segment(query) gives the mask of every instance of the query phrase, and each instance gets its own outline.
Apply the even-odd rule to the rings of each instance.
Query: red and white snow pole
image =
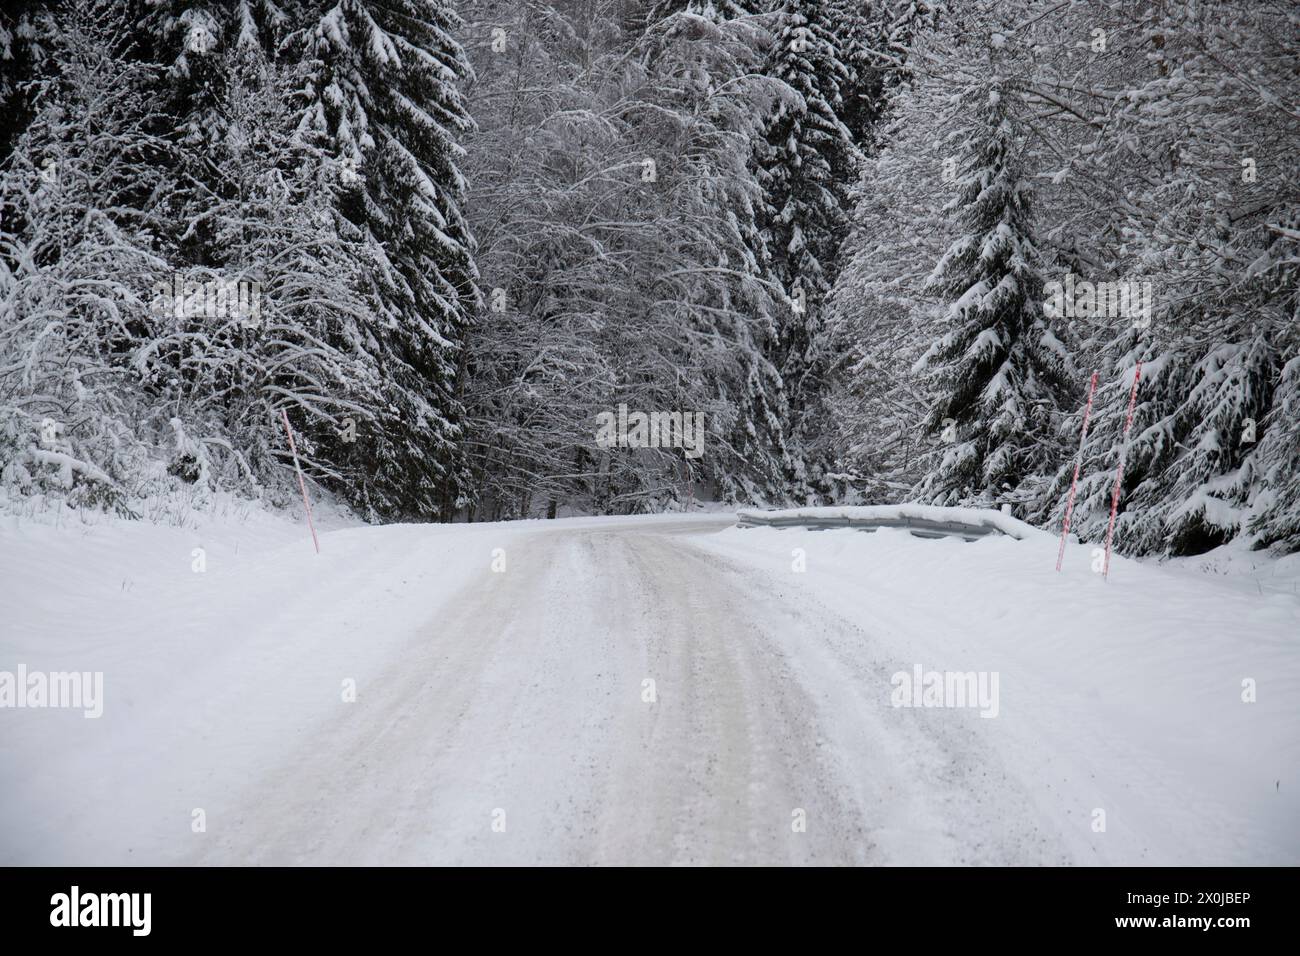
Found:
[[[1098,373],[1095,369],[1092,374],[1089,392],[1083,420],[1081,437],[1068,498],[1067,507],[1064,517],[1062,533],[1056,566],[1057,572],[1061,570],[1066,543],[1071,521],[1077,486],[1095,392],[1098,380]]]
[[[304,480],[296,451],[296,447],[286,410],[282,407],[282,419],[293,458],[307,519],[311,532],[316,553],[320,552],[318,539],[314,527],[311,509],[305,486]]]
[[[1136,397],[1143,362],[1138,361],[1132,386],[1120,452],[1105,545],[1105,553],[1102,578],[1107,579],[1114,525],[1115,523],[1130,429],[1133,421]]]

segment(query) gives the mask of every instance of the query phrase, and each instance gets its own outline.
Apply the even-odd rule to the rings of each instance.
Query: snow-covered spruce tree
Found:
[[[819,399],[831,357],[823,330],[825,299],[834,281],[839,248],[848,231],[848,185],[856,174],[860,155],[839,113],[844,107],[841,90],[852,78],[839,53],[832,8],[822,0],[791,0],[779,6],[766,74],[784,83],[785,91],[770,118],[755,159],[764,193],[762,232],[774,277],[791,300],[778,322],[776,340],[770,344],[770,358],[782,377],[790,410],[788,437],[795,446],[812,454],[810,473],[800,459],[790,479],[795,496],[803,498],[823,490],[824,457],[811,448],[826,416]]]
[[[288,407],[310,472],[357,505],[369,467],[356,442],[339,441],[340,419],[349,433],[364,436],[384,401],[378,390],[378,364],[361,329],[370,310],[359,296],[366,289],[372,260],[359,230],[336,212],[341,188],[335,162],[307,137],[294,135],[299,118],[289,104],[303,85],[307,67],[290,56],[273,59],[288,20],[276,6],[165,0],[133,7],[130,52],[153,55],[166,68],[155,94],[167,112],[174,152],[168,168],[177,183],[167,194],[169,222],[180,224],[169,238],[169,267],[158,279],[254,293],[258,314],[252,317],[221,308],[154,308],[157,336],[135,359],[155,397],[149,429],[166,437],[159,442],[170,472],[192,483],[196,499],[221,486],[284,497],[293,487],[278,408]]]
[[[945,208],[958,219],[962,233],[935,266],[929,287],[947,300],[946,330],[922,360],[939,374],[941,393],[925,425],[944,440],[937,463],[916,488],[918,498],[938,504],[1022,503],[1028,481],[1056,463],[1057,447],[1052,439],[1054,419],[1066,381],[1068,359],[1044,319],[1039,254],[1035,246],[1032,194],[1025,167],[1023,139],[1016,127],[1012,100],[1019,94],[1013,82],[996,78],[988,84],[977,83],[950,97],[950,143],[961,150],[956,196]]]
[[[52,0],[12,0],[0,14],[0,115],[6,119],[0,126],[0,161],[7,157],[16,139],[31,121],[33,104],[32,95],[37,88],[34,81],[47,74],[52,64],[50,53],[53,42],[55,21]]]
[[[391,381],[379,364],[385,357],[373,335],[374,236],[340,214],[339,207],[356,196],[335,158],[312,134],[295,136],[302,115],[292,96],[304,88],[308,65],[270,59],[273,20],[261,28],[245,15],[253,8],[181,3],[143,5],[85,1],[59,9],[50,77],[37,86],[35,116],[3,170],[4,226],[0,296],[7,321],[0,325],[0,395],[4,481],[28,494],[55,493],[72,503],[131,508],[133,500],[183,481],[197,504],[214,488],[287,496],[293,482],[277,412],[289,409],[309,474],[361,505],[372,466],[364,438],[391,405]]]
[[[1263,423],[1264,436],[1255,450],[1254,464],[1260,478],[1251,503],[1252,513],[1247,523],[1255,548],[1270,547],[1279,554],[1300,551],[1300,207],[1294,207],[1269,228],[1276,236],[1269,247],[1258,281],[1276,285],[1272,298],[1277,304],[1282,325],[1277,337],[1277,347],[1284,361],[1273,395],[1272,407]]]
[[[649,189],[647,212],[663,223],[662,207],[675,209],[682,228],[657,228],[650,236],[664,271],[650,277],[657,310],[670,328],[677,327],[685,337],[684,368],[702,371],[708,400],[716,409],[711,437],[716,444],[704,462],[685,462],[693,476],[709,479],[722,501],[786,501],[791,477],[799,469],[786,440],[787,398],[781,377],[764,350],[775,338],[785,306],[765,267],[766,249],[759,225],[763,191],[746,160],[749,145],[762,139],[762,108],[770,103],[772,85],[752,75],[760,63],[750,52],[768,39],[758,23],[737,10],[730,19],[719,12],[683,16],[651,28],[641,43],[647,83],[660,114],[675,118],[666,124],[646,109],[635,112],[634,136],[654,144],[653,154],[667,160],[661,190]]]
[[[826,16],[846,74],[840,85],[841,103],[837,113],[859,148],[867,152],[876,142],[879,123],[886,107],[886,94],[908,78],[907,60],[916,35],[932,23],[936,13],[934,7],[923,0],[826,0]]]
[[[243,0],[232,4],[215,0],[122,0],[133,13],[134,28],[129,47],[136,57],[160,64],[165,70],[155,91],[162,108],[174,118],[170,132],[188,160],[185,177],[218,189],[222,172],[206,161],[206,152],[221,148],[226,136],[232,76],[229,59],[233,51],[259,52],[267,61],[295,62],[294,57],[279,58],[280,44],[290,24],[291,5]],[[185,254],[200,261],[212,250],[212,239],[206,219],[194,224],[185,239]]]
[[[1269,420],[1265,422],[1268,429],[1261,444],[1258,461],[1260,485],[1253,503],[1253,513],[1247,524],[1256,548],[1268,547],[1277,553],[1300,552],[1300,349],[1292,344],[1292,358],[1283,366]]]
[[[836,254],[847,229],[847,186],[855,174],[858,157],[851,135],[838,116],[842,106],[841,85],[849,80],[823,1],[785,3],[775,14],[776,24],[766,72],[788,88],[768,120],[758,159],[765,203],[763,226],[775,274],[789,295],[800,289],[811,303],[827,291],[833,279]],[[788,322],[783,334],[783,352],[804,353],[808,334],[802,326],[812,310],[806,310],[799,321]]]
[[[914,46],[919,38],[934,28],[947,11],[947,0],[878,0],[870,20],[879,32],[871,46],[870,61],[881,75],[881,85],[886,92],[912,80],[913,73],[911,61]],[[852,5],[854,0],[844,0]]]
[[[750,16],[761,12],[764,5],[763,0],[656,0],[651,5],[647,18],[647,27],[678,13],[686,12],[712,20],[732,19]]]
[[[1124,451],[1124,476],[1115,546],[1129,553],[1196,554],[1248,530],[1262,530],[1286,509],[1288,454],[1274,436],[1292,422],[1284,372],[1295,353],[1294,283],[1281,272],[1289,255],[1276,243],[1297,208],[1295,147],[1300,128],[1293,112],[1279,106],[1298,95],[1288,37],[1294,34],[1294,13],[1238,2],[1215,5],[1212,22],[1203,7],[1160,5],[1141,10],[1141,29],[1134,30],[1132,5],[1102,0],[1082,9],[1058,12],[1039,26],[1060,36],[1058,61],[1079,45],[1072,39],[1092,31],[1094,41],[1067,78],[1039,74],[1025,95],[1055,120],[1037,129],[1063,166],[1053,177],[1071,191],[1073,201],[1052,207],[1062,237],[1073,237],[1059,267],[1089,280],[1149,282],[1155,292],[1147,328],[1133,329],[1131,318],[1096,315],[1075,320],[1101,345],[1088,356],[1103,374],[1085,457],[1073,526],[1083,540],[1098,540],[1105,534],[1134,365],[1145,360],[1131,439]],[[1064,465],[1036,510],[1036,520],[1060,522],[1073,467]],[[1078,435],[1078,413],[1065,426]]]
[[[374,264],[371,315],[364,324],[366,340],[384,373],[384,405],[378,422],[358,437],[374,469],[363,481],[359,496],[371,512],[384,517],[449,518],[464,501],[467,479],[460,392],[465,328],[478,301],[472,240],[462,210],[466,185],[459,169],[463,153],[459,141],[472,127],[459,87],[470,75],[468,63],[453,33],[458,20],[442,0],[298,0],[291,22],[306,25],[290,34],[285,45],[308,63],[308,76],[297,102],[303,139],[321,138],[336,159],[336,175],[351,188],[339,208],[346,218],[363,230]]]
[[[332,211],[336,190],[329,156],[292,136],[297,120],[289,105],[291,91],[301,87],[301,66],[269,62],[259,43],[238,41],[218,54],[224,87],[219,107],[223,136],[199,154],[210,177],[196,169],[184,194],[183,221],[204,224],[206,257],[202,262],[177,260],[176,277],[240,290],[239,308],[166,309],[160,337],[137,360],[140,367],[174,379],[163,388],[158,414],[166,418],[178,437],[170,468],[213,485],[265,487],[285,501],[292,492],[292,475],[279,410],[288,410],[308,473],[359,506],[366,455],[355,448],[383,407],[382,378],[364,332],[369,251],[359,231]]]

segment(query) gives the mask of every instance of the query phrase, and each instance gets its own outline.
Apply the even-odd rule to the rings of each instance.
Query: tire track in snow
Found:
[[[888,706],[888,674],[862,629],[806,602],[794,603],[765,576],[694,547],[679,533],[689,525],[539,530],[511,548],[505,574],[487,571],[448,602],[341,714],[301,741],[292,758],[274,773],[248,784],[233,819],[199,859],[203,862],[469,864],[729,864],[1040,861],[1040,850],[1016,831],[1016,795],[979,751],[977,737],[957,724],[925,722]],[[796,808],[806,814],[806,833],[791,829]],[[655,680],[655,702],[641,700],[645,679]],[[504,811],[505,832],[492,829],[497,810]]]

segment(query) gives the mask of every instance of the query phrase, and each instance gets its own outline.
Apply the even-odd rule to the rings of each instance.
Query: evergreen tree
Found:
[[[1290,363],[1296,354],[1294,248],[1297,208],[1297,118],[1278,104],[1296,99],[1291,14],[1243,2],[1217,4],[1211,30],[1203,8],[1174,4],[1150,8],[1142,31],[1127,31],[1132,8],[1119,0],[1098,0],[1089,10],[1066,11],[1047,37],[1096,29],[1107,42],[1095,42],[1077,78],[1043,90],[1040,100],[1063,129],[1038,129],[1062,169],[1052,177],[1064,181],[1049,215],[1070,243],[1058,251],[1059,268],[1092,281],[1141,281],[1153,288],[1152,307],[1138,330],[1128,317],[1091,316],[1075,324],[1096,332],[1081,354],[1102,372],[1071,528],[1085,541],[1099,541],[1106,533],[1134,366],[1144,361],[1130,441],[1123,449],[1124,467],[1114,547],[1128,553],[1198,554],[1249,531],[1260,546],[1289,540],[1284,516],[1295,504],[1286,432],[1293,426]],[[1031,517],[1056,523],[1063,515],[1073,469],[1065,463]],[[1077,437],[1081,408],[1065,425]],[[1095,130],[1114,130],[1098,144]]]
[[[847,228],[847,187],[856,172],[858,156],[849,131],[840,120],[841,85],[847,83],[850,74],[839,58],[839,52],[821,0],[785,4],[779,11],[766,73],[783,84],[758,157],[765,202],[764,233],[774,272],[788,294],[801,290],[810,301],[826,291],[833,280],[836,254]],[[794,322],[783,338],[784,352],[801,352],[807,343],[797,336]]]
[[[768,344],[770,359],[782,378],[789,407],[788,435],[800,455],[789,478],[794,495],[803,498],[819,484],[825,457],[812,452],[813,474],[805,472],[802,451],[814,443],[826,415],[818,400],[832,360],[823,325],[823,302],[834,281],[839,248],[848,230],[849,187],[861,157],[839,113],[845,107],[840,88],[849,85],[851,74],[840,58],[831,8],[821,0],[786,2],[774,13],[776,25],[766,74],[779,81],[778,99],[755,158],[764,195],[762,234],[774,279],[790,299],[778,321],[775,338]]]
[[[879,49],[886,26],[880,20],[884,13],[880,5],[860,0],[825,0],[840,60],[846,71],[840,86],[841,102],[837,112],[858,148],[867,148],[883,107],[883,94],[888,73]]]
[[[1300,207],[1294,207],[1272,227],[1274,237],[1257,281],[1263,286],[1267,299],[1276,305],[1276,346],[1283,360],[1268,417],[1258,423],[1264,427],[1264,436],[1255,450],[1255,468],[1259,476],[1259,486],[1251,502],[1252,514],[1247,524],[1256,548],[1270,547],[1279,554],[1300,551]]]
[[[678,13],[685,12],[715,20],[730,19],[750,16],[759,12],[762,5],[761,0],[655,0],[647,16],[647,25],[651,25]]]
[[[367,276],[374,264],[360,231],[331,212],[336,188],[326,173],[332,158],[292,136],[297,120],[289,105],[291,91],[301,88],[302,67],[270,62],[258,43],[229,46],[218,57],[224,87],[219,105],[221,138],[201,151],[217,181],[183,190],[182,221],[206,222],[211,244],[207,263],[179,262],[186,278],[242,284],[256,297],[256,315],[202,312],[168,317],[148,363],[177,371],[175,419],[187,438],[176,450],[187,462],[172,461],[172,467],[215,471],[219,464],[233,474],[212,476],[214,486],[246,478],[256,487],[271,478],[268,489],[286,501],[292,490],[280,410],[288,410],[306,472],[353,504],[364,508],[365,450],[356,448],[384,407],[381,370],[365,333]],[[206,439],[233,453],[209,454]]]
[[[8,156],[16,139],[31,120],[33,106],[32,95],[36,87],[34,82],[54,65],[51,53],[57,41],[54,0],[12,0],[0,14],[0,113],[5,121],[0,126],[0,161]]]
[[[304,3],[306,11],[320,10],[307,27],[290,35],[286,44],[302,51],[309,69],[300,100],[300,136],[322,145],[335,157],[337,179],[345,188],[340,211],[364,232],[374,258],[373,314],[365,330],[384,372],[386,403],[374,434],[360,436],[375,470],[363,483],[362,498],[373,512],[388,517],[449,518],[465,500],[467,476],[462,437],[461,373],[465,330],[478,300],[472,240],[462,210],[466,184],[459,170],[463,150],[457,140],[473,128],[458,87],[471,77],[468,63],[452,32],[458,20],[442,0],[333,0],[323,4]]]
[[[954,200],[946,207],[959,221],[964,231],[937,263],[931,279],[932,290],[948,299],[947,330],[924,359],[939,366],[943,392],[927,423],[928,429],[954,441],[918,488],[919,497],[940,504],[979,503],[987,505],[1016,495],[1022,483],[1052,461],[1050,435],[1067,359],[1043,317],[1039,254],[1034,239],[1032,199],[1012,110],[1015,85],[1005,80],[969,88],[955,98],[953,143],[967,143]]]

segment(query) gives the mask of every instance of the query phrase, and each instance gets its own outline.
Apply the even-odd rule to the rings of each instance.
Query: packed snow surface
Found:
[[[1296,566],[1237,551],[1173,566],[1113,559],[1108,582],[1093,571],[1091,547],[1071,543],[1060,574],[1051,535],[924,540],[902,531],[735,529],[733,515],[360,527],[324,518],[318,556],[303,525],[257,512],[181,528],[114,521],[53,527],[6,517],[0,532],[0,670],[103,672],[102,717],[54,708],[0,708],[0,864],[219,863],[312,864],[747,864],[798,862],[880,864],[1300,864],[1300,575]],[[997,706],[898,706],[900,674],[997,674]]]

